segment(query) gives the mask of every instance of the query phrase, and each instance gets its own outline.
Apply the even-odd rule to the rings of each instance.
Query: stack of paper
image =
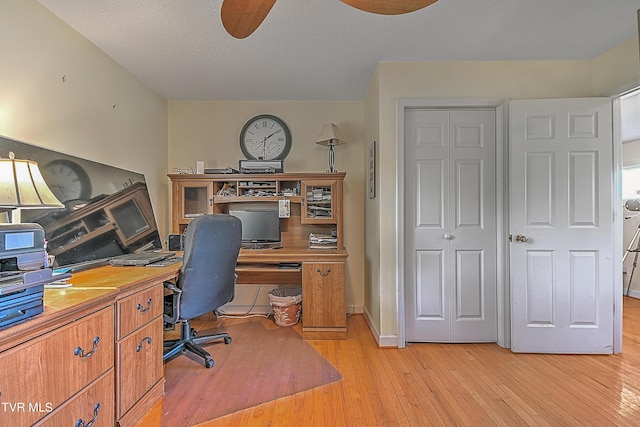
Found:
[[[310,233],[309,238],[309,247],[317,249],[337,249],[337,238],[331,235],[327,234],[318,234]]]

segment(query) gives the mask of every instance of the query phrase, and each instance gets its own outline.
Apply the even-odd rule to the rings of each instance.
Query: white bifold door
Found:
[[[405,111],[405,208],[404,212],[405,262],[405,334],[407,342],[495,342],[497,338],[496,297],[496,125],[495,110],[444,110],[410,109]]]

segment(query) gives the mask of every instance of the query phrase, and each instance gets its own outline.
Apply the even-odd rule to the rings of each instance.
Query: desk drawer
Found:
[[[114,426],[114,371],[111,370],[70,400],[57,409],[46,418],[37,423],[36,426],[57,427],[66,427],[82,425],[87,426],[92,421],[91,427],[110,427]],[[78,424],[83,420],[85,424]]]
[[[53,408],[57,407],[88,384],[113,367],[114,341],[113,327],[114,317],[113,305],[99,311],[0,354],[0,384],[1,400],[4,406],[0,416],[1,424],[9,426],[30,425],[44,416]]]
[[[149,322],[162,314],[163,310],[163,301],[164,289],[162,283],[156,285],[134,294],[117,302],[118,330],[118,334],[117,339],[119,340],[125,337],[143,325]]]
[[[159,317],[154,321],[133,333],[117,344],[118,373],[117,386],[118,399],[117,418],[121,418],[137,401],[163,377],[163,363],[162,359],[163,343],[163,319]]]
[[[278,267],[274,265],[255,265],[239,264],[236,268],[236,273],[237,277],[236,284],[239,285],[266,284],[291,285],[302,285],[302,274],[300,268],[287,269]]]

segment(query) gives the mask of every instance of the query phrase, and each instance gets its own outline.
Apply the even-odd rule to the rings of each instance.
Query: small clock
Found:
[[[63,159],[56,159],[46,164],[43,169],[43,177],[53,193],[61,202],[65,202],[78,199],[83,200],[87,200],[91,197],[92,191],[90,178],[84,169],[79,165],[71,160]]]
[[[241,131],[239,140],[241,149],[246,158],[250,160],[281,160],[285,159],[291,148],[292,139],[289,129],[285,123],[277,117],[272,115],[264,114],[251,118],[243,127]]]

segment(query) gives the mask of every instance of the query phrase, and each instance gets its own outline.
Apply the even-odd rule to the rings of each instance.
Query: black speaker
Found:
[[[171,251],[183,251],[184,249],[184,235],[182,234],[172,234],[168,235],[168,250]]]

